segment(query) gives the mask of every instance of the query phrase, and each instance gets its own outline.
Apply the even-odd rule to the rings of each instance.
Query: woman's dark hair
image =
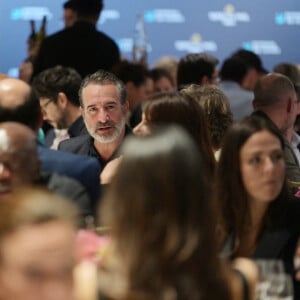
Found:
[[[149,71],[150,76],[154,82],[156,82],[163,78],[167,78],[170,82],[172,86],[175,86],[175,84],[171,74],[170,73],[170,72],[165,69],[161,68],[154,68]]]
[[[140,299],[219,299],[229,299],[226,282],[218,259],[216,237],[214,230],[215,225],[207,179],[203,169],[203,161],[193,140],[178,126],[165,129],[160,129],[152,135],[147,137],[132,137],[125,141],[122,147],[123,159],[115,176],[102,202],[101,213],[103,223],[110,226],[119,262],[128,282],[121,298],[126,299],[134,299],[133,295]]]
[[[280,142],[282,150],[284,147],[284,141],[282,136],[278,129],[268,120],[258,116],[251,116],[243,119],[239,122],[234,124],[228,131],[224,139],[220,159],[216,171],[216,179],[214,188],[215,194],[214,200],[219,204],[219,215],[220,227],[223,239],[227,238],[229,234],[233,234],[233,247],[236,247],[242,233],[250,224],[250,209],[247,192],[244,186],[242,179],[240,165],[240,152],[242,147],[253,134],[261,131],[266,130],[276,137]],[[285,181],[278,197],[270,204],[265,217],[265,225],[272,226],[271,221],[275,219],[278,221],[279,215],[283,213],[280,208],[285,200],[286,202],[289,194],[287,183]],[[234,248],[232,254],[234,255]]]
[[[114,73],[119,79],[123,81],[124,84],[131,82],[135,85],[133,86],[139,87],[145,84],[147,80],[150,76],[149,72],[145,66],[143,64],[139,63],[135,63],[124,60],[115,65],[112,69],[112,73]]]
[[[180,92],[164,92],[162,93],[156,94],[149,99],[143,106],[143,112],[147,121],[154,126],[159,125],[175,124],[182,127],[192,136],[198,147],[203,158],[205,168],[209,177],[214,174],[215,164],[215,160],[213,154],[208,132],[208,127],[206,118],[199,104],[191,97]]]

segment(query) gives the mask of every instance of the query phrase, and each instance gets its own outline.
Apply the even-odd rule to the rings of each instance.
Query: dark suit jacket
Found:
[[[84,123],[82,116],[81,116],[76,120],[75,121],[68,129],[68,133],[70,137],[74,137],[86,134],[88,134],[88,132]],[[45,139],[45,145],[50,148],[53,143],[53,139],[54,140],[56,136],[55,135],[54,129],[49,129],[46,134]]]
[[[48,68],[53,67],[57,65],[61,65],[74,68],[84,77],[100,69],[110,70],[110,68],[120,60],[120,54],[118,46],[110,37],[103,33],[96,30],[96,27],[92,24],[85,22],[76,22],[72,27],[65,29],[47,37],[42,43],[34,68],[34,72],[33,76]]]
[[[92,211],[91,202],[84,186],[78,181],[73,178],[55,173],[46,173],[42,172],[41,176],[37,184],[47,187],[50,190],[62,196],[71,200],[78,206],[81,216],[91,215]]]
[[[300,198],[290,200],[285,211],[282,211],[282,220],[278,224],[271,228],[266,228],[263,232],[258,242],[256,249],[254,253],[253,258],[271,259],[279,259],[283,260],[286,272],[292,275],[294,281],[294,285],[295,295],[294,299],[300,299],[300,282],[294,280],[294,276],[295,272],[294,263],[294,257],[298,239],[300,232]]]
[[[40,145],[39,145],[38,149],[39,153],[39,157],[41,161],[42,165],[42,172],[52,172],[74,178],[84,185],[91,199],[93,208],[95,208],[99,199],[100,195],[100,190],[99,177],[101,170],[101,168],[97,160],[93,158],[55,150],[52,150]]]
[[[292,148],[290,144],[283,135],[285,145],[284,150],[284,156],[286,167],[286,174],[288,179],[292,181],[299,181],[300,183],[300,167],[298,163],[298,161]],[[264,118],[271,122],[275,128],[279,131],[279,130],[269,117],[264,112],[257,110],[252,113],[252,115]]]
[[[294,258],[297,242],[300,232],[300,198],[294,198],[292,199],[286,199],[286,203],[277,211],[277,218],[272,219],[270,225],[265,227],[257,243],[256,248],[252,257],[254,259],[281,259],[284,263],[285,271],[294,277]],[[223,253],[226,257],[229,253],[232,246],[231,236],[226,242]],[[300,299],[300,282],[295,281],[294,284],[296,296],[295,299]]]

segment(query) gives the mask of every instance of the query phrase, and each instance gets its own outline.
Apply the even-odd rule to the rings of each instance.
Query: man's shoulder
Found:
[[[75,137],[88,134],[88,132],[84,123],[83,117],[81,116],[80,116],[72,123],[68,130],[70,137]]]
[[[97,36],[104,41],[109,42],[107,43],[115,44],[113,45],[117,46],[116,42],[108,35],[101,31],[96,31]]]
[[[39,145],[38,152],[39,150],[39,156],[42,162],[43,168],[44,170],[44,166],[47,166],[46,169],[53,169],[49,171],[55,171],[55,166],[59,166],[60,169],[66,167],[66,166],[74,168],[82,168],[87,166],[92,167],[93,165],[96,169],[101,168],[97,159],[89,156],[79,155],[73,153],[57,150],[53,150]],[[50,170],[45,170],[48,171]]]
[[[58,149],[59,150],[75,153],[80,154],[86,154],[88,153],[89,145],[90,147],[91,137],[87,134],[83,135],[82,135],[75,137],[73,137],[69,139],[63,141],[59,144]]]
[[[55,40],[59,40],[66,35],[68,35],[69,34],[67,29],[63,29],[63,30],[58,31],[52,34],[47,36],[43,41],[43,44],[47,44],[57,41]]]

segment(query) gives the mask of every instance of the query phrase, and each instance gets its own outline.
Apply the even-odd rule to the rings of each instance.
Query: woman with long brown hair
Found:
[[[99,281],[102,295],[112,299],[148,299],[177,300],[188,299],[227,300],[231,299],[238,300],[254,299],[255,269],[250,261],[244,260],[236,263],[243,269],[247,288],[243,289],[241,278],[219,257],[215,229],[215,216],[210,197],[209,185],[203,168],[204,162],[194,141],[179,127],[161,130],[147,137],[141,138],[133,137],[124,142],[122,149],[124,156],[102,202],[101,211],[101,219],[103,224],[111,227],[112,249],[101,267]]]
[[[232,258],[241,257],[273,259],[283,259],[286,271],[293,275],[294,271],[293,260],[300,231],[300,204],[299,199],[292,198],[288,189],[285,173],[285,164],[283,154],[284,143],[283,138],[277,128],[267,120],[256,116],[250,116],[233,125],[228,131],[223,143],[221,155],[216,174],[215,198],[218,202],[220,207],[220,217],[219,215],[221,237],[224,253]],[[299,297],[299,283],[295,284],[296,298]]]

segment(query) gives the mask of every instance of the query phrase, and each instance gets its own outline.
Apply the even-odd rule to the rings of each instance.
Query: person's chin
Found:
[[[0,200],[5,200],[10,197],[11,193],[12,193],[11,189],[7,189],[5,190],[1,190],[0,193]]]

